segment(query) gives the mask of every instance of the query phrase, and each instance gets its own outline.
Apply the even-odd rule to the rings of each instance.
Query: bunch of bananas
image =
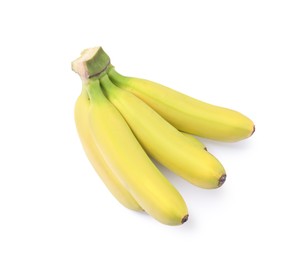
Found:
[[[204,145],[197,139],[193,135],[220,141],[239,141],[252,135],[255,129],[253,123],[250,119],[238,112],[202,102],[159,84],[147,80],[123,76],[117,72],[110,62],[110,58],[101,47],[97,47],[84,50],[79,58],[72,62],[72,69],[81,77],[83,84],[82,91],[75,104],[75,120],[78,133],[87,156],[98,174],[114,197],[124,206],[133,210],[146,212],[160,222],[169,225],[180,225],[188,220],[188,211],[185,201],[177,190],[165,177],[150,159],[152,157],[169,169],[191,183],[200,187],[208,189],[218,188],[225,182],[226,176],[225,170],[221,163],[211,154],[207,151]]]

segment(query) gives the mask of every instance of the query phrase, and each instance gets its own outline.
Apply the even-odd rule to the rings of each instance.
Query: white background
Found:
[[[1,48],[0,115],[0,259],[75,259],[229,259],[305,259],[305,200],[306,196],[305,181],[305,129],[306,45],[306,12],[305,1],[274,1],[270,0],[254,1],[89,1],[2,1],[0,5]],[[207,102],[239,110],[254,120],[257,132],[249,139],[238,143],[226,144],[203,140],[214,155],[220,159],[227,171],[228,179],[222,188],[215,190],[202,190],[180,179],[165,169],[160,168],[183,195],[189,207],[190,220],[180,227],[164,226],[147,215],[132,212],[124,208],[112,197],[91,167],[81,147],[75,128],[73,115],[74,103],[81,89],[81,80],[70,70],[70,64],[83,49],[101,45],[109,55],[118,71],[125,75],[136,76],[153,80]]]

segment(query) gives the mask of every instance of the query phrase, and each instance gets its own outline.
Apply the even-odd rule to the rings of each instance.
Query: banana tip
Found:
[[[226,174],[223,174],[219,179],[218,183],[218,187],[221,187],[224,183],[226,180]]]
[[[253,130],[251,134],[251,137],[254,133],[255,131],[255,125],[253,125]]]
[[[181,222],[182,224],[186,222],[188,219],[189,215],[187,214],[182,218]]]

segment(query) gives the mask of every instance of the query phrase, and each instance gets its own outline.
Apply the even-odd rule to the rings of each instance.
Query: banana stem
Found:
[[[100,80],[100,81],[102,88],[107,89],[111,88],[115,86],[116,87],[113,83],[109,78],[107,74],[106,74],[99,78]]]
[[[118,84],[124,84],[128,79],[128,77],[124,76],[117,72],[113,66],[109,66],[111,67],[109,68],[107,74],[108,72],[108,75],[113,79],[111,80]]]
[[[89,97],[92,102],[102,102],[108,99],[104,96],[104,95],[101,89],[99,79],[91,79],[85,83],[84,82],[84,86],[86,89]]]
[[[109,57],[104,51],[101,47],[93,47],[95,48],[85,49],[81,54],[81,56],[72,62],[72,70],[78,74],[81,78],[83,82],[85,82],[92,78],[98,77],[105,73],[110,65],[110,59]]]

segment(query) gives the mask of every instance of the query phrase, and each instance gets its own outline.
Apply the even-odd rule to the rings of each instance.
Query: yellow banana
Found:
[[[224,183],[226,177],[224,168],[216,158],[206,151],[187,141],[185,136],[165,120],[155,111],[140,99],[131,93],[115,86],[110,80],[108,76],[104,75],[100,79],[102,87],[107,97],[121,113],[131,128],[138,140],[146,151],[154,158],[171,170],[195,185],[205,188],[216,188],[220,186]]]
[[[252,135],[255,130],[254,124],[250,119],[238,112],[233,110],[205,103],[157,83],[147,80],[137,78],[121,76],[112,66],[108,72],[110,79],[118,86],[133,93],[144,101],[175,127],[179,130],[192,134],[215,140],[232,142],[244,139]]]
[[[141,207],[149,214],[162,223],[170,225],[179,225],[185,222],[188,217],[187,207],[181,195],[162,174],[153,163],[147,155],[139,143],[124,119],[118,111],[107,99],[104,95],[100,87],[99,80],[91,79],[87,85],[87,92],[90,98],[89,118],[90,128],[100,152],[103,154],[105,160],[117,177],[123,181],[129,191]]]
[[[185,139],[191,143],[189,144],[192,144],[198,147],[207,151],[207,149],[205,145],[195,137],[192,135],[184,132],[180,132],[187,138]]]
[[[78,98],[75,105],[75,121],[80,140],[87,156],[92,165],[108,189],[119,202],[124,206],[132,210],[141,211],[142,209],[125,187],[121,181],[116,177],[112,171],[108,166],[98,148],[90,131],[88,113],[90,102],[86,91],[84,87],[82,92]]]

